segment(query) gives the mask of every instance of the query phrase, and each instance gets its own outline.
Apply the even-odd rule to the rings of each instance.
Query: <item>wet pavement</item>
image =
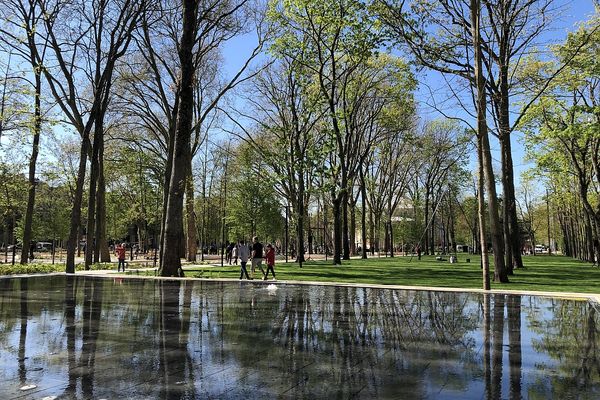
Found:
[[[218,282],[55,275],[0,279],[0,399],[67,399],[326,398],[512,399],[529,398],[600,398],[598,314],[594,302],[521,295],[445,292],[253,282]]]

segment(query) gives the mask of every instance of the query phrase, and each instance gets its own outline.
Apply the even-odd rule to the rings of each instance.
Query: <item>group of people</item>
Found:
[[[257,266],[259,268],[263,276],[263,280],[267,280],[270,271],[274,280],[276,279],[274,270],[275,260],[275,248],[270,243],[266,247],[266,251],[263,245],[256,236],[252,239],[252,243],[249,247],[244,240],[242,240],[232,248],[232,259],[235,255],[239,259],[241,268],[240,271],[240,278],[241,280],[244,276],[249,280],[253,279]],[[246,266],[249,260],[251,261],[251,276],[249,276]],[[267,266],[266,272],[263,268],[262,262],[264,258]]]
[[[270,244],[266,245],[266,250],[256,235],[249,247],[243,239],[237,244],[227,249],[229,264],[235,257],[235,263],[239,259],[241,267],[239,280],[246,276],[247,280],[252,280],[257,267],[262,272],[263,280],[267,280],[270,271],[274,280],[276,280],[274,268],[275,262],[275,248]],[[115,253],[118,259],[118,273],[122,269],[125,273],[126,243],[121,243],[116,245],[115,249]],[[249,260],[251,261],[251,277],[248,273],[246,266]],[[265,272],[262,265],[263,258],[266,262],[267,267]]]

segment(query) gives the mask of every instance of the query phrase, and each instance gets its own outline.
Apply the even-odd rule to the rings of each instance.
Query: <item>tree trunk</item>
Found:
[[[193,52],[198,0],[183,0],[183,16],[182,33],[179,51],[181,70],[179,78],[180,84],[180,101],[178,110],[172,169],[168,193],[167,206],[165,218],[164,246],[161,250],[162,259],[160,270],[160,276],[180,276],[182,271],[179,255],[182,240],[181,233],[183,229],[183,200],[185,189],[185,181],[187,177],[187,167],[190,157],[190,143],[194,103],[193,90],[194,73]]]
[[[343,260],[350,260],[349,233],[348,212],[349,198],[348,191],[346,185],[343,189],[342,212],[342,220],[343,224],[342,229],[343,238],[342,236],[343,244]]]
[[[488,195],[488,210],[490,225],[490,230],[492,238],[492,245],[494,252],[494,281],[505,283],[509,282],[504,260],[504,245],[502,227],[499,221],[498,204],[495,182],[492,165],[492,158],[487,133],[482,138],[485,181]]]
[[[522,268],[523,266],[521,255],[520,231],[517,218],[516,207],[511,141],[510,135],[508,101],[502,101],[500,105],[499,121],[502,170],[502,180],[504,196],[503,203],[504,227],[505,231],[504,236],[504,240],[506,260],[506,266],[508,274],[513,274],[513,268]],[[505,91],[508,92],[507,83]]]
[[[514,275],[512,264],[512,260],[513,256],[512,254],[511,239],[511,233],[509,221],[509,212],[508,202],[505,198],[502,204],[502,216],[503,236],[505,252],[504,253],[506,269],[508,275]],[[502,182],[504,188],[507,184],[504,171],[503,170],[502,178]],[[503,164],[502,169],[504,170],[504,152],[502,155],[503,160],[502,161]],[[504,192],[505,197],[507,192]]]
[[[66,273],[75,273],[75,254],[79,246],[78,237],[81,220],[81,208],[83,197],[84,185],[87,157],[90,145],[89,132],[85,131],[83,133],[80,151],[80,157],[72,210],[70,220],[70,231],[67,243]]]
[[[343,196],[335,196],[335,193],[332,193],[333,205],[333,221],[334,225],[333,240],[333,265],[341,265],[342,243],[342,214],[341,216]]]
[[[93,260],[93,254],[96,247],[95,232],[96,198],[97,183],[99,174],[99,153],[102,141],[103,141],[102,123],[98,123],[100,119],[99,117],[96,121],[94,135],[92,150],[91,167],[89,185],[87,218],[86,239],[85,262],[85,269],[88,270]]]
[[[596,247],[594,244],[594,240],[598,240],[597,236],[593,233],[597,232],[600,221],[588,199],[588,185],[585,181],[586,177],[579,176],[579,190],[583,208],[585,231],[585,241],[584,250],[585,257],[583,258],[585,261],[594,262]]]
[[[364,171],[361,165],[359,170],[361,186],[360,185],[361,195],[361,207],[362,211],[361,218],[361,240],[362,244],[361,251],[361,259],[367,259],[367,237],[366,214],[367,210],[366,203],[366,186],[364,178]]]
[[[165,233],[165,225],[169,192],[174,154],[176,131],[176,124],[169,127],[169,133],[167,149],[167,160],[165,165],[165,169],[163,193],[163,199],[161,221],[159,244],[159,248],[161,256],[159,258],[159,267],[162,266],[163,261],[162,254],[162,248],[164,247]],[[176,94],[175,104],[172,111],[173,117],[172,119],[176,119],[179,107],[179,93]]]
[[[428,186],[426,189],[424,207],[424,248],[426,256],[430,254],[430,250],[429,219],[429,211],[430,195],[430,191]]]
[[[483,290],[490,290],[490,273],[489,255],[487,246],[485,212],[485,200],[484,196],[485,192],[484,174],[484,170],[481,139],[482,138],[478,137],[478,162],[479,166],[478,183],[478,215],[479,237],[481,252],[481,262],[483,277]]]
[[[28,260],[28,255],[32,233],[33,215],[35,202],[36,188],[36,167],[39,150],[39,146],[41,130],[41,105],[40,101],[41,93],[41,72],[34,68],[35,74],[35,89],[34,112],[33,135],[32,152],[29,163],[28,186],[28,198],[24,224],[22,248],[21,253],[21,264],[26,264]]]
[[[103,158],[104,152],[104,143],[102,143],[99,155],[99,171],[96,206],[96,230],[95,234],[96,240],[96,247],[94,257],[94,262],[111,263],[111,257],[107,242],[106,231],[107,224],[106,207],[106,184],[105,179]]]
[[[374,228],[375,234],[374,247],[374,251],[378,253],[380,256],[381,248],[381,217],[378,213],[374,218]]]
[[[82,240],[83,234],[83,228],[80,226],[77,233],[77,246],[77,257],[81,257],[81,248],[80,244]]]
[[[480,44],[480,0],[471,0],[470,4],[471,8],[471,20],[475,65],[474,74],[476,89],[477,129],[479,169],[478,188],[478,208],[481,250],[482,254],[483,286],[484,290],[490,290],[489,267],[489,263],[486,239],[486,228],[484,214],[485,203],[484,200],[484,177],[487,177],[486,168],[486,159],[489,153],[489,143],[487,139],[486,104],[485,79],[483,75],[482,64],[482,56]]]
[[[297,230],[296,232],[297,238],[297,261],[302,269],[302,263],[305,261],[304,256],[304,217],[306,210],[304,199],[305,194],[304,175],[304,168],[300,167],[298,172],[299,180],[298,178],[297,209],[297,222],[296,226]]]
[[[389,232],[390,248],[390,257],[394,257],[394,241],[393,226],[391,218],[389,221],[389,228],[390,234]]]
[[[429,234],[430,238],[430,252],[431,256],[436,254],[435,249],[435,233],[436,219],[436,215],[434,210],[432,210],[432,214],[430,218],[431,223],[430,224],[429,230],[430,230]]]
[[[389,231],[388,227],[387,218],[384,224],[384,245],[383,247],[386,258],[389,250]]]
[[[594,254],[593,233],[593,217],[588,214],[584,218],[584,236],[583,238],[584,242],[583,249],[585,250],[581,252],[586,256],[582,260],[594,263],[594,258],[595,252]]]
[[[394,257],[393,244],[393,235],[392,218],[393,214],[392,205],[392,200],[393,188],[390,188],[390,193],[388,199],[388,210],[387,221],[388,237],[388,248],[390,255],[390,257]]]
[[[456,250],[455,227],[455,221],[454,210],[452,206],[452,199],[449,199],[449,225],[448,232],[449,230],[450,252],[455,254]]]
[[[349,228],[349,240],[350,254],[354,256],[357,254],[356,243],[356,204],[354,201],[350,203],[349,215],[350,219]]]
[[[201,260],[204,261],[204,248],[207,247],[207,254],[209,246],[206,239],[207,235],[207,205],[206,207],[207,199],[206,195],[207,167],[208,139],[206,140],[205,149],[205,154],[203,162],[202,190],[202,223],[200,231],[200,242]]]
[[[370,251],[372,256],[374,256],[375,250],[375,240],[376,242],[375,233],[375,227],[374,214],[373,210],[369,210],[369,225]]]
[[[510,30],[515,28],[508,19],[500,21],[500,36],[498,46],[498,57],[494,59],[498,68],[498,80],[491,100],[496,104],[496,110],[499,132],[499,139],[501,148],[502,182],[504,196],[503,201],[504,233],[505,267],[508,274],[513,274],[513,268],[522,268],[520,232],[517,215],[514,182],[514,176],[511,143],[510,108],[510,96],[509,87],[510,73],[509,66],[511,62],[512,52],[515,46],[509,41]],[[516,15],[520,12],[510,9],[515,6],[509,2],[503,2],[498,6],[502,15]]]
[[[192,173],[192,166],[191,151],[190,154],[190,158],[188,168],[188,174],[185,181],[186,189],[185,199],[187,222],[187,253],[186,257],[187,261],[194,262],[196,261],[197,253],[197,233],[196,216],[194,206],[194,187]]]

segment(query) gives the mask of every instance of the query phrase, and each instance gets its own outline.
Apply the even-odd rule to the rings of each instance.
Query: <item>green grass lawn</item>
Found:
[[[465,288],[482,288],[482,273],[478,256],[460,254],[458,264],[436,261],[434,256],[425,256],[420,260],[408,257],[378,258],[344,261],[343,265],[337,267],[326,261],[313,261],[303,264],[303,268],[299,268],[298,264],[278,262],[275,267],[278,280],[314,281],[395,285]],[[503,284],[492,282],[492,289],[501,289],[591,293],[600,293],[600,269],[592,267],[589,263],[580,262],[567,257],[559,256],[538,255],[524,257],[525,269],[515,270],[515,274],[509,277],[510,283]],[[239,266],[211,267],[199,267],[185,274],[190,277],[217,278],[239,278]],[[260,279],[260,271],[254,278]],[[471,259],[470,263],[465,262],[467,257]]]

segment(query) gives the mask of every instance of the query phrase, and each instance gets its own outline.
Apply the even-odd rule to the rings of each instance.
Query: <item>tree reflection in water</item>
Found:
[[[552,300],[553,315],[548,319],[537,319],[531,322],[531,329],[540,336],[533,340],[533,349],[538,352],[548,354],[553,362],[541,362],[536,365],[537,369],[548,378],[544,381],[546,393],[553,398],[598,398],[600,391],[598,384],[600,373],[600,356],[597,308],[596,304],[581,302],[572,302]],[[590,388],[596,389],[589,396]]]
[[[19,379],[21,385],[25,385],[27,381],[27,374],[25,362],[26,358],[26,344],[27,332],[28,310],[27,296],[28,292],[27,285],[28,281],[24,279],[20,281],[20,329],[19,342],[18,359]]]
[[[522,387],[521,383],[522,377],[522,356],[521,333],[521,296],[518,295],[508,296],[508,322],[509,354],[508,354],[510,369],[510,391],[509,396],[510,400],[522,400]]]
[[[67,276],[64,291],[64,309],[68,372],[68,383],[64,391],[64,397],[69,398],[94,398],[96,347],[100,329],[103,298],[103,287],[104,281],[100,279],[83,278],[83,292],[81,322],[81,350],[78,360],[76,347],[77,337],[77,329],[76,308],[77,304],[76,291],[76,279],[72,276]],[[78,381],[80,382],[81,396],[77,392]]]
[[[505,295],[501,294],[498,294],[493,296],[493,300],[492,341],[493,339],[492,348],[491,383],[491,387],[489,391],[491,399],[496,400],[502,397],[503,356],[504,342],[504,323],[505,301]]]
[[[173,281],[165,280],[159,282],[160,290],[160,299],[159,334],[160,338],[159,347],[159,366],[161,375],[160,398],[165,399],[195,398],[194,391],[194,379],[192,363],[187,348],[190,324],[191,282],[184,282],[184,294],[182,307],[180,310],[180,295],[182,283],[178,280]]]
[[[65,328],[67,353],[68,367],[68,384],[65,390],[65,394],[71,397],[75,395],[76,391],[77,377],[75,343],[75,332],[76,328],[75,321],[76,295],[75,284],[75,277],[70,275],[66,276],[64,299],[64,306]]]
[[[39,384],[39,398],[54,395],[67,399],[110,398],[162,398],[166,399],[275,397],[310,398],[481,398],[492,399],[553,398],[593,398],[600,390],[598,352],[598,317],[594,304],[526,296],[390,290],[344,287],[279,285],[275,292],[253,283],[232,284],[211,282],[136,280],[116,281],[69,276],[6,280],[1,283],[0,306],[0,365],[12,365],[0,372],[0,386],[0,399],[18,397],[20,384]],[[44,382],[58,382],[52,387]]]

